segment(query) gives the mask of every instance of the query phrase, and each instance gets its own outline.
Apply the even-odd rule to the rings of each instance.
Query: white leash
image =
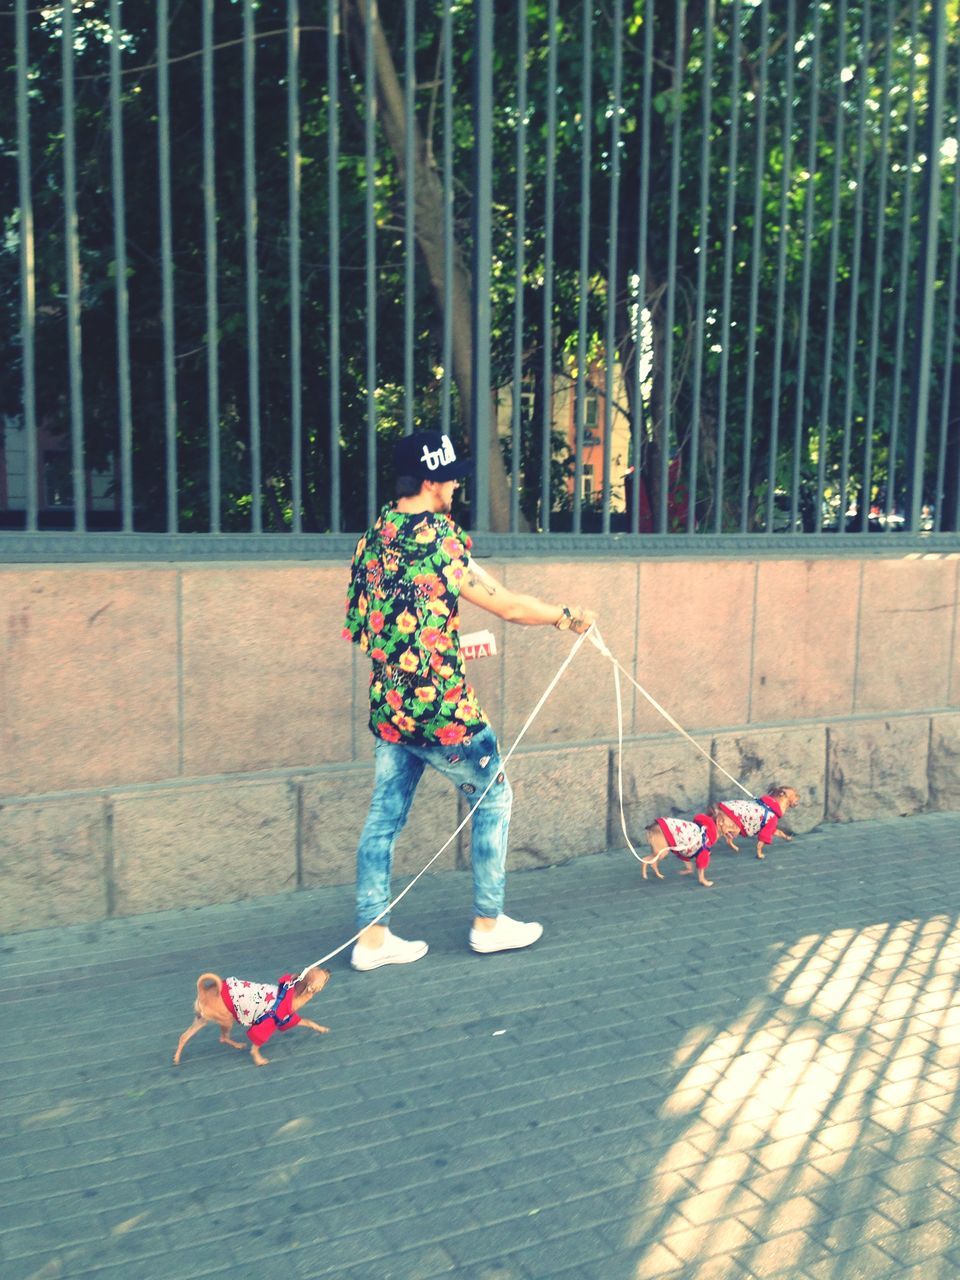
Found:
[[[747,795],[751,794],[691,737],[686,731],[622,666],[609,650],[595,625],[588,633],[594,645],[602,655],[609,659],[613,667],[617,704],[618,742],[618,797],[621,827],[626,844],[634,858],[644,866],[656,861],[655,858],[640,856],[631,841],[626,826],[623,797],[623,712],[620,676],[621,670],[657,711],[684,737]],[[676,846],[666,846],[675,850]]]
[[[729,773],[703,748],[695,740],[645,688],[639,684],[612,654],[605,644],[595,625],[588,633],[593,643],[601,653],[611,661],[615,670],[615,680],[618,698],[618,722],[622,727],[622,708],[620,704],[620,693],[619,672],[623,673],[627,678],[660,715],[664,717],[673,728],[685,738],[723,774],[751,799],[756,799],[753,795],[739,780]],[[622,747],[622,736],[620,742]]]
[[[405,887],[374,920],[370,921],[345,942],[312,964],[305,967],[298,976],[297,981],[303,978],[310,968],[320,967],[357,941],[364,930],[371,925],[379,923],[406,895],[453,841],[464,828],[495,783],[499,771],[492,771],[491,780],[468,813],[446,841]],[[515,741],[501,761],[501,770],[505,768],[516,749],[583,643],[595,628],[591,627],[580,635],[527,719]]]
[[[501,762],[504,768],[583,643],[588,637],[601,654],[609,660],[613,666],[617,705],[618,739],[618,794],[621,828],[628,847],[635,859],[642,864],[648,861],[637,852],[627,833],[623,801],[623,712],[620,676],[621,671],[659,714],[747,796],[754,800],[752,793],[730,774],[639,684],[613,655],[601,637],[595,623],[580,635],[525,722],[513,744]],[[381,913],[342,944],[302,970],[297,980],[302,979],[311,967],[320,967],[341,953],[358,940],[364,929],[381,921],[406,895],[466,826],[496,781],[495,772],[490,781],[473,806],[443,845]]]

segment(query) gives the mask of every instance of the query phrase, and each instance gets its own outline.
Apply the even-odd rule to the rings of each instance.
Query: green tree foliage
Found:
[[[498,387],[512,382],[516,341],[533,412],[523,414],[521,509],[537,524],[545,366],[568,377],[577,360],[582,265],[589,281],[584,339],[597,379],[614,357],[624,373],[619,411],[629,416],[649,502],[656,511],[668,458],[678,459],[699,528],[764,528],[779,489],[785,491],[788,515],[816,528],[819,490],[841,505],[878,497],[896,461],[895,501],[908,477],[913,377],[918,366],[918,269],[929,167],[939,165],[940,222],[926,481],[933,498],[938,450],[945,445],[946,504],[955,503],[960,392],[947,367],[950,235],[957,188],[958,0],[948,0],[944,147],[929,156],[932,0],[778,4],[760,0],[624,1],[618,30],[613,0],[558,0],[556,142],[548,147],[549,2],[527,0],[527,55],[518,60],[518,6],[495,6],[492,373]],[[200,4],[172,4],[169,23],[178,502],[181,529],[208,529],[210,434],[221,452],[223,529],[249,528],[251,452],[244,176],[242,4],[215,5],[218,422],[209,423]],[[362,0],[341,0],[339,57],[340,449],[343,528],[365,523],[368,333],[377,341],[376,429],[382,494],[389,440],[404,428],[404,160],[383,124],[388,107],[380,81],[375,172],[366,173]],[[157,5],[150,0],[124,0],[122,92],[136,528],[165,528],[165,418],[158,134]],[[286,1],[260,0],[254,11],[259,372],[264,528],[290,527],[292,495]],[[118,452],[119,426],[109,72],[109,3],[75,10],[76,142],[84,419],[88,462],[101,467]],[[304,528],[330,529],[331,342],[326,5],[301,3],[299,106]],[[67,431],[68,417],[60,9],[53,5],[29,17],[30,174],[36,240],[38,416],[48,431]],[[0,99],[4,236],[0,258],[0,307],[5,331],[0,410],[17,415],[22,393],[14,39],[4,39],[6,90]],[[479,0],[452,2],[453,226],[460,263],[470,263],[473,206],[475,7]],[[442,0],[415,0],[416,113],[424,164],[441,174],[444,145]],[[413,414],[418,425],[440,421],[444,306],[420,246],[414,275]],[[405,4],[379,5],[383,33],[400,83],[405,69]],[[519,88],[526,81],[523,272],[517,277]],[[376,225],[376,314],[366,315],[366,184],[371,181]],[[552,312],[545,325],[546,186],[551,173],[556,189]],[[560,506],[571,461],[564,433],[554,439],[554,500]],[[614,125],[619,126],[616,259],[610,260]],[[590,110],[583,112],[585,24],[590,24]],[[638,339],[652,346],[652,366],[636,379]],[[466,428],[466,405],[453,387],[454,430]],[[622,87],[614,101],[615,43],[622,38]],[[613,345],[607,348],[607,298],[615,303]],[[586,263],[581,262],[581,216],[589,217]],[[637,279],[644,280],[643,322],[638,329]],[[589,147],[588,191],[582,185],[583,146]],[[640,227],[644,173],[650,214]],[[651,30],[653,57],[647,80],[644,53]],[[945,399],[949,439],[939,439]],[[519,289],[524,323],[514,333]]]

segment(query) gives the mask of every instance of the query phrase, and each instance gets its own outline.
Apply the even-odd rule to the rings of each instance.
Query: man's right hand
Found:
[[[577,634],[582,634],[588,630],[597,620],[597,616],[594,611],[578,606],[571,609],[572,616],[571,620],[570,629]]]

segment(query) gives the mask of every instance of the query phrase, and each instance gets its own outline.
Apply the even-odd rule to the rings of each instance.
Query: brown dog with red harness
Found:
[[[202,973],[197,980],[196,1019],[181,1035],[173,1061],[177,1066],[186,1043],[209,1022],[220,1027],[220,1042],[242,1050],[245,1046],[230,1037],[234,1023],[243,1027],[251,1044],[250,1052],[256,1066],[266,1065],[269,1061],[259,1050],[275,1033],[300,1025],[324,1034],[330,1029],[298,1015],[298,1010],[325,986],[331,975],[327,969],[311,967],[300,979],[286,973],[276,986],[232,978],[223,979],[212,973]]]
[[[799,795],[793,787],[777,787],[757,799],[744,799],[720,801],[716,807],[735,829],[720,831],[729,846],[735,853],[740,850],[732,838],[737,832],[750,838],[757,837],[756,857],[762,860],[765,856],[763,849],[776,838],[791,841],[792,836],[778,829],[778,824],[786,812],[799,803]]]
[[[649,866],[658,878],[663,878],[658,864],[672,851],[685,865],[680,874],[692,874],[695,865],[699,884],[712,888],[713,882],[705,877],[712,849],[723,830],[720,825],[722,818],[715,805],[708,813],[697,813],[692,820],[677,818],[658,818],[646,827],[645,831],[652,855],[640,860],[644,880]]]

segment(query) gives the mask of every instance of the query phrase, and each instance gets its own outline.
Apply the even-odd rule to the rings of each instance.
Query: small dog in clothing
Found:
[[[299,1024],[320,1033],[326,1033],[329,1029],[299,1015],[298,1010],[325,986],[331,975],[327,969],[312,967],[300,979],[285,973],[277,985],[261,984],[230,977],[223,979],[214,973],[202,973],[197,980],[196,1019],[181,1035],[173,1061],[177,1066],[186,1043],[207,1023],[220,1026],[220,1042],[242,1050],[243,1044],[231,1038],[231,1030],[235,1022],[244,1028],[251,1043],[251,1056],[258,1067],[270,1062],[261,1052],[261,1048],[276,1031],[285,1031]]]
[[[692,874],[695,865],[699,883],[705,887],[712,887],[713,881],[706,879],[706,870],[709,865],[712,848],[718,838],[718,813],[715,805],[708,813],[697,813],[692,820],[677,818],[657,818],[645,828],[646,835],[651,848],[651,857],[642,859],[642,878],[646,879],[647,867],[652,868],[656,876],[663,879],[658,864],[672,850],[685,865],[680,874]]]
[[[721,833],[729,846],[735,853],[740,850],[731,837],[738,832],[748,838],[757,837],[756,855],[757,859],[764,859],[764,846],[771,844],[775,837],[788,841],[792,840],[792,836],[778,829],[778,823],[787,811],[799,804],[799,795],[793,787],[778,787],[757,799],[721,800],[716,807],[733,826],[732,830],[723,829]]]

